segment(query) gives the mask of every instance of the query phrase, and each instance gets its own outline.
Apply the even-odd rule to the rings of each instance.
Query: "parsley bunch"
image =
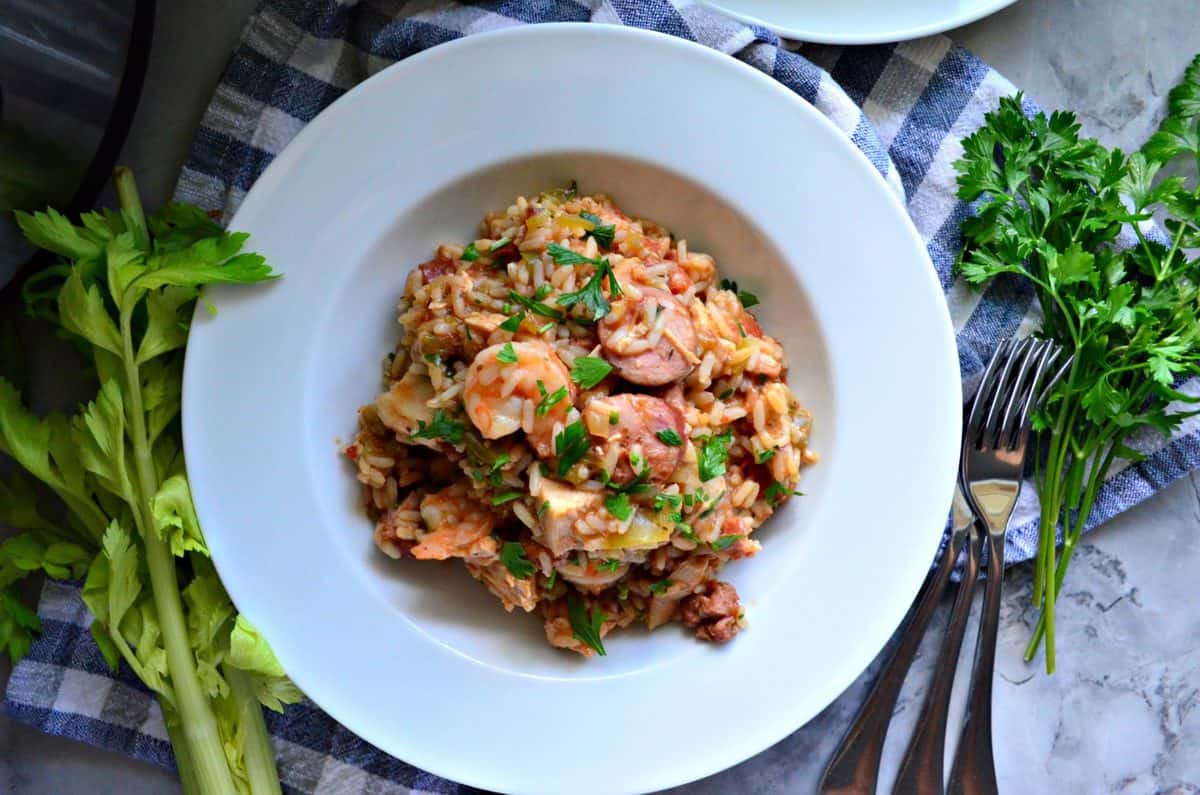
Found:
[[[1200,55],[1170,96],[1169,115],[1140,152],[1129,155],[1080,136],[1080,126],[1071,112],[1026,116],[1019,97],[1003,99],[980,130],[964,141],[964,156],[957,164],[960,199],[976,203],[976,215],[962,224],[966,244],[958,269],[971,284],[980,285],[996,277],[1024,279],[1032,285],[1043,312],[1041,334],[1056,340],[1075,356],[1069,370],[1033,421],[1045,441],[1034,472],[1040,500],[1041,526],[1032,600],[1042,613],[1025,655],[1030,661],[1045,638],[1047,672],[1055,669],[1054,620],[1056,598],[1107,471],[1118,458],[1136,462],[1144,457],[1126,443],[1134,433],[1150,431],[1169,436],[1190,413],[1185,408],[1199,399],[1175,388],[1184,379],[1200,374],[1200,262],[1187,252],[1200,246],[1200,194],[1193,180],[1159,174],[1164,165],[1184,155],[1192,166],[1200,165]],[[1062,527],[1062,554],[1056,551],[1056,529]],[[1151,231],[1151,218],[1161,218],[1161,231]]]
[[[37,615],[20,601],[14,584],[33,571],[58,579],[85,579],[82,596],[95,618],[90,632],[110,668],[123,662],[158,696],[185,793],[279,793],[280,786],[259,703],[276,710],[300,697],[257,630],[235,611],[212,566],[192,503],[184,466],[179,425],[183,356],[192,310],[203,286],[215,283],[255,283],[274,276],[260,256],[240,251],[247,235],[225,233],[199,208],[173,204],[147,219],[128,170],[114,176],[121,209],[84,214],[78,225],[52,210],[16,216],[29,241],[60,256],[60,262],[26,284],[27,309],[50,322],[85,354],[98,382],[96,398],[72,417],[56,414],[38,418],[26,408],[18,390],[22,369],[0,371],[0,450],[27,471],[0,486],[0,522],[22,532],[0,546],[0,638],[13,661],[24,655],[38,626]],[[48,518],[31,478],[59,508]]]

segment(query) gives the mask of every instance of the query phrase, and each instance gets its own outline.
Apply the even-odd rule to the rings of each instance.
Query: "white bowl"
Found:
[[[832,0],[700,0],[705,4],[748,23],[762,25],[786,37],[808,42],[854,45],[894,42],[936,34],[971,23],[1011,5],[1017,0]]]
[[[538,25],[462,39],[407,59],[354,89],[313,121],[259,179],[231,224],[285,276],[268,287],[212,291],[220,315],[198,312],[188,354],[184,400],[185,447],[197,505],[216,565],[237,606],[261,629],[298,685],[319,705],[363,738],[412,764],[460,782],[503,791],[607,793],[660,789],[713,773],[763,750],[812,718],[862,671],[897,626],[924,576],[942,532],[957,460],[960,395],[954,340],[941,291],[916,231],[882,179],[834,126],[784,87],[736,60],[679,39],[632,29],[590,25]],[[583,190],[610,192],[625,211],[661,221],[761,298],[760,323],[786,345],[794,390],[816,415],[813,445],[824,458],[804,479],[805,493],[757,532],[764,552],[722,570],[743,596],[750,627],[727,646],[702,645],[677,628],[619,633],[606,643],[609,656],[588,661],[548,647],[535,617],[507,613],[460,566],[391,561],[374,549],[359,490],[336,442],[353,437],[357,409],[379,389],[379,362],[395,343],[395,305],[407,273],[442,241],[470,240],[484,212],[574,177]]]

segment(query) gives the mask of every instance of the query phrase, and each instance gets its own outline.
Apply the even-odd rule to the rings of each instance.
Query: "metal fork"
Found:
[[[908,615],[899,640],[858,715],[827,766],[818,790],[821,795],[872,795],[876,789],[883,745],[901,688],[928,626],[945,590],[970,526],[975,523],[970,511],[955,509],[951,535],[937,569],[929,575]]]
[[[1062,352],[1054,343],[1023,339],[1003,342],[984,374],[965,429],[960,477],[967,500],[987,531],[987,579],[965,720],[952,767],[948,790],[953,795],[994,795],[998,793],[991,738],[991,700],[1003,575],[1005,534],[1021,488],[1029,434],[1028,418],[1032,408],[1066,370],[1069,360],[1044,385],[1042,381]]]
[[[961,477],[955,495],[951,536],[937,569],[929,576],[907,618],[900,639],[858,715],[827,766],[818,791],[823,795],[871,795],[876,789],[883,745],[899,692],[934,611],[941,598],[964,543],[968,550],[965,568],[931,684],[899,772],[894,791],[906,795],[941,795],[943,789],[944,740],[950,696],[980,559],[981,540],[972,510],[963,493]],[[1035,400],[1018,400],[1006,390],[1018,390],[1029,385],[1024,357],[1037,345],[1040,352],[1046,343],[1006,341],[1000,345],[984,373],[967,420],[967,429],[975,429],[964,438],[964,458],[987,418],[1006,418],[1013,405],[1020,409],[1018,427],[1023,428]],[[1054,351],[1048,360],[1034,359],[1039,368],[1030,394],[1042,398],[1065,370],[1065,366],[1039,391],[1035,384],[1058,354]],[[1004,411],[998,413],[991,408],[1002,403]]]

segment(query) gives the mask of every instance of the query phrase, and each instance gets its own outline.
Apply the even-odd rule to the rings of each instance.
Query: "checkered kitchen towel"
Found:
[[[968,209],[954,197],[953,161],[961,154],[961,139],[981,124],[982,116],[1014,88],[984,63],[941,36],[897,45],[850,48],[783,45],[771,32],[737,23],[684,0],[498,0],[470,5],[416,0],[266,0],[252,19],[205,116],[178,187],[178,198],[231,214],[268,163],[308,121],[355,84],[407,55],[461,36],[521,24],[552,21],[605,22],[640,26],[698,41],[766,72],[821,110],[845,132],[904,199],[941,279],[957,333],[965,389],[968,393],[997,340],[1029,324],[1034,297],[1021,283],[998,281],[980,296],[954,280],[951,270],[960,244],[958,226]],[[158,708],[130,674],[111,678],[87,635],[89,619],[72,586],[49,584],[39,607],[46,633],[14,673],[7,692],[8,713],[43,729],[169,766],[171,758]],[[407,766],[359,740],[310,704],[292,706],[284,716],[268,715],[286,788],[299,792],[457,792],[463,788]],[[1172,441],[1145,439],[1148,460],[1112,475],[1097,504],[1095,520],[1103,520],[1145,498],[1200,463],[1199,418]],[[732,774],[760,790],[785,791],[786,771],[811,750],[814,734],[803,731],[787,741],[785,753],[764,754]],[[1009,560],[1031,558],[1037,532],[1030,504],[1024,504],[1010,537]],[[709,781],[693,791],[720,792],[723,785]]]

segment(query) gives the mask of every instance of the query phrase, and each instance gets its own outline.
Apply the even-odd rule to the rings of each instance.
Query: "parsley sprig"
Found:
[[[575,638],[592,648],[601,656],[606,655],[600,632],[605,619],[605,613],[597,606],[593,607],[589,616],[586,606],[583,602],[575,593],[571,592],[567,595],[569,620]]]
[[[438,409],[429,423],[422,420],[418,420],[418,430],[409,435],[411,439],[425,438],[430,439],[442,439],[453,445],[462,443],[465,430],[464,424],[450,418],[443,409]]]
[[[1054,614],[1067,567],[1092,512],[1106,472],[1117,457],[1135,461],[1144,457],[1125,443],[1132,434],[1149,430],[1168,436],[1187,415],[1171,404],[1197,402],[1174,387],[1182,379],[1200,374],[1200,263],[1186,252],[1200,246],[1200,194],[1195,187],[1193,166],[1200,163],[1200,55],[1170,95],[1168,117],[1141,151],[1129,155],[1080,136],[1080,126],[1071,112],[1025,115],[1020,96],[1003,99],[979,131],[964,140],[964,156],[957,164],[960,198],[975,205],[976,215],[962,224],[966,245],[959,264],[960,273],[974,286],[996,279],[1022,279],[1034,289],[1045,317],[1040,333],[1059,342],[1074,356],[1072,365],[1034,419],[1034,428],[1048,432],[1044,452],[1035,463],[1042,520],[1032,602],[1043,611],[1025,654],[1031,660],[1045,637],[1047,672],[1055,669]],[[1159,177],[1163,166],[1181,156],[1189,160],[1193,185],[1180,176]],[[1165,237],[1147,233],[1139,225],[1157,215],[1164,220]],[[1123,248],[1117,239],[1123,228],[1134,234],[1135,245]],[[1062,527],[1063,549],[1055,552],[1056,528]]]
[[[622,294],[619,283],[607,258],[590,258],[557,244],[549,244],[547,251],[557,265],[579,265],[590,264],[595,267],[595,271],[582,288],[576,291],[562,294],[555,300],[558,305],[567,308],[580,304],[590,311],[592,321],[599,321],[609,313],[611,306],[604,294],[604,280],[608,279],[609,297],[616,301]]]

